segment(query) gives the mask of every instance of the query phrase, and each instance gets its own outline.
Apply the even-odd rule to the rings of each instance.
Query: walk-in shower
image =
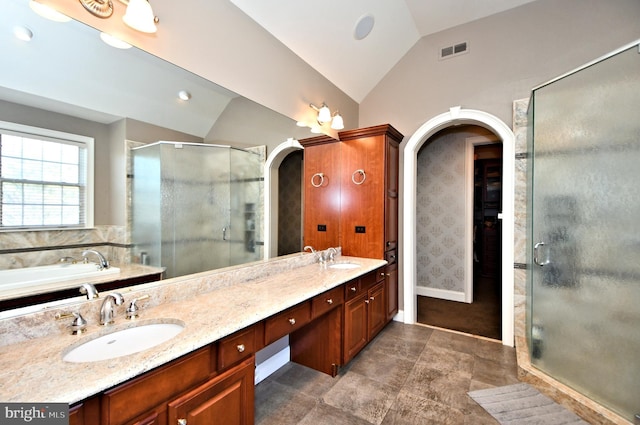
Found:
[[[263,156],[255,152],[219,145],[192,143],[159,142],[133,149],[132,218],[132,238],[134,259],[142,263],[166,268],[165,277],[172,277],[254,261],[263,258],[262,227]]]
[[[531,243],[528,294],[528,339],[532,364],[554,378],[616,412],[632,423],[640,410],[640,219],[640,51],[636,43],[534,90],[529,104],[529,155],[528,238]]]

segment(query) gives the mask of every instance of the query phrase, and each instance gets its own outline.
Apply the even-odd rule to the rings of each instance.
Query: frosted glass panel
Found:
[[[640,119],[640,55],[634,47],[534,91],[532,98],[532,212],[531,237],[537,247],[532,253],[530,316],[530,350],[533,364],[550,375],[612,409],[631,421],[640,410],[640,219]]]
[[[133,149],[134,174],[132,198],[133,212],[132,239],[135,246],[134,261],[166,268],[165,277],[174,277],[258,260],[262,257],[261,240],[263,167],[262,156],[253,153],[224,146],[197,144],[163,142]]]

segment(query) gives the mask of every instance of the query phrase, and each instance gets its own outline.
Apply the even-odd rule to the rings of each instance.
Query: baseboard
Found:
[[[394,316],[392,320],[404,323],[404,311],[402,310],[398,310],[397,314]]]
[[[465,293],[463,292],[454,291],[441,289],[416,286],[416,294],[420,296],[425,296],[447,300],[461,302],[465,302]]]
[[[283,349],[275,354],[271,356],[259,364],[256,365],[255,372],[255,376],[254,380],[256,385],[260,382],[265,379],[272,374],[285,365],[290,361],[290,347],[288,346]]]

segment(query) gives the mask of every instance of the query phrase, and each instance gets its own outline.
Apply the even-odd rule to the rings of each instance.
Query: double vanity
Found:
[[[295,254],[286,257],[125,288],[119,291],[125,299],[121,306],[114,306],[115,323],[103,327],[97,322],[107,293],[96,299],[49,309],[0,321],[0,381],[0,400],[4,402],[62,402],[71,405],[71,424],[166,424],[211,423],[207,418],[224,418],[224,423],[253,424],[253,404],[255,353],[288,334],[291,360],[334,376],[390,321],[385,295],[384,260],[339,256],[334,263],[319,264],[311,254]],[[80,313],[88,322],[86,332],[72,336],[71,327],[73,313]],[[126,309],[137,298],[138,317],[127,320]]]

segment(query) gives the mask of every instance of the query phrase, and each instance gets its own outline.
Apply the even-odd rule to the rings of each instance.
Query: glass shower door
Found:
[[[617,412],[632,422],[640,409],[640,219],[640,79],[640,54],[635,46],[535,90],[530,108],[533,137],[530,145],[532,176],[530,239],[533,244],[530,296],[529,337],[532,363],[551,376]]]
[[[169,227],[166,232],[174,242],[166,252],[165,264],[172,263],[171,271],[177,276],[229,266],[230,247],[228,240],[230,236],[230,177],[229,148],[194,144],[165,144],[163,148],[174,152],[166,152],[172,159],[162,162],[169,168],[163,178],[172,185],[173,208],[167,208],[168,213],[174,216],[164,221]]]

